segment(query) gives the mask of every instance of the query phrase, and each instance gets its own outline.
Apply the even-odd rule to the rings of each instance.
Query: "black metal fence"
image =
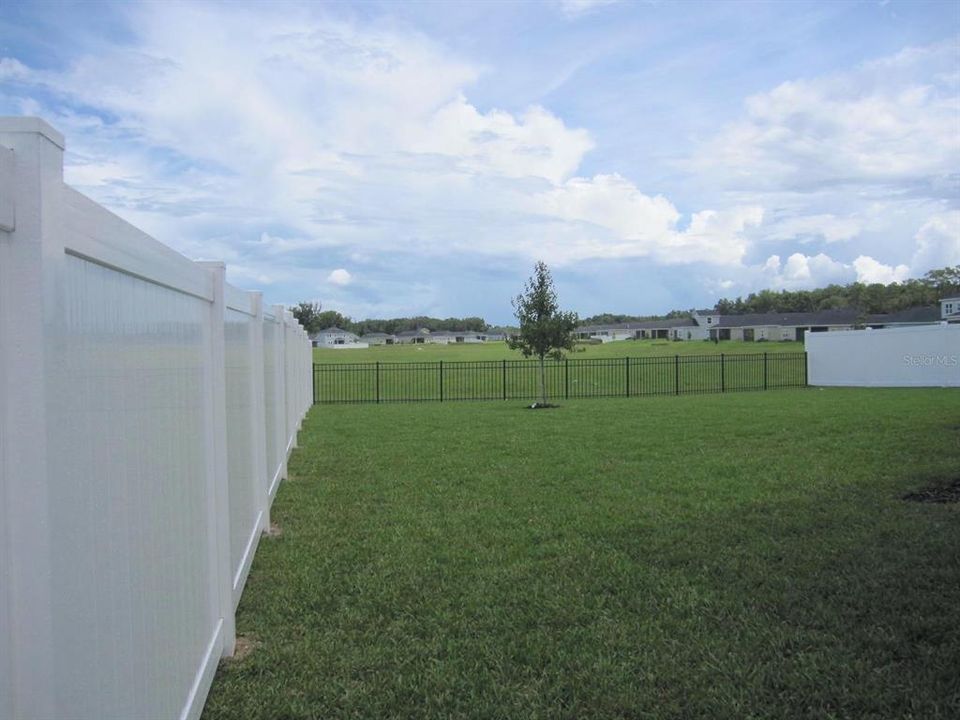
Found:
[[[806,353],[780,353],[728,354],[596,359],[569,359],[546,362],[547,393],[552,400],[561,399],[714,393],[807,386]],[[503,360],[462,362],[396,362],[313,364],[314,403],[362,403],[485,400],[529,400],[540,398],[539,362],[535,360]]]

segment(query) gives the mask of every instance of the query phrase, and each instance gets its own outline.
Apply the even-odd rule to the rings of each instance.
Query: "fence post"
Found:
[[[564,395],[565,399],[569,399],[569,359],[564,357]]]
[[[679,378],[679,355],[675,355],[675,395],[680,395]]]
[[[376,403],[380,404],[380,361],[376,361],[375,374],[375,391]]]
[[[630,396],[630,359],[628,355],[625,359],[625,396],[628,397]]]
[[[767,356],[767,352],[763,352],[763,389],[766,390],[768,389],[768,371]]]
[[[56,291],[64,262],[63,242],[58,227],[60,223],[64,138],[42,120],[31,118],[0,118],[0,176],[6,209],[0,225],[0,433],[3,439],[0,460],[0,589],[0,717],[53,717],[59,714],[53,683],[56,648],[53,620],[53,598],[58,586],[52,572],[52,530],[49,506],[46,397],[47,348],[45,315]]]
[[[808,353],[804,350],[803,357],[803,387],[808,387]]]
[[[505,358],[502,362],[502,384],[503,400],[507,400],[507,375],[506,362]]]
[[[720,353],[721,369],[721,393],[725,392],[725,360],[724,353]]]
[[[217,599],[217,611],[223,622],[223,656],[233,656],[235,641],[235,625],[230,544],[229,481],[227,469],[226,397],[225,380],[225,301],[224,297],[225,265],[221,262],[199,262],[198,264],[209,269],[213,282],[213,301],[210,306],[208,333],[208,352],[205,365],[206,391],[206,426],[208,452],[206,466],[208,497],[207,520],[211,534],[210,563],[213,585],[213,597]]]
[[[282,305],[276,304],[273,308],[273,313],[277,321],[277,340],[274,350],[275,366],[274,381],[276,390],[275,399],[277,422],[276,433],[278,437],[277,444],[280,460],[280,470],[274,490],[279,486],[279,481],[287,478],[288,458],[287,447],[288,443],[287,428],[285,365],[286,326],[285,310]]]
[[[257,501],[262,511],[262,529],[265,533],[270,528],[269,464],[266,454],[266,420],[264,366],[263,331],[264,318],[262,292],[251,292],[254,317],[253,330],[251,334],[251,345],[252,361],[251,365],[252,383],[252,396],[251,403],[254,420],[253,440],[256,462],[254,475],[257,479]]]
[[[443,402],[443,361],[439,361],[439,396],[440,402]]]

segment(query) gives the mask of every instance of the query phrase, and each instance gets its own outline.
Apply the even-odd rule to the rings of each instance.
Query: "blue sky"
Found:
[[[0,3],[0,113],[41,115],[67,135],[66,181],[191,258],[224,259],[233,284],[263,291],[270,302],[317,301],[355,317],[482,315],[496,324],[511,320],[510,302],[539,258],[554,270],[562,305],[586,315],[605,311],[644,314],[701,306],[766,287],[795,289],[856,280],[885,282],[919,276],[931,268],[960,263],[960,4],[953,2],[597,2],[592,0],[514,3],[19,3]]]

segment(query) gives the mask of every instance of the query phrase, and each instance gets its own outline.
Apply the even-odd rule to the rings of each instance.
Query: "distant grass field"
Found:
[[[314,349],[314,363],[408,362],[516,360],[524,358],[520,352],[511,350],[503,341],[489,343],[438,345],[434,344],[377,346],[352,350]],[[755,343],[732,341],[717,343],[702,341],[628,340],[608,343],[601,345],[578,345],[576,351],[568,355],[572,358],[601,358],[652,357],[679,355],[724,354],[775,352],[803,352],[803,343],[793,342],[779,342]]]
[[[945,718],[960,717],[960,505],[905,502],[904,494],[960,476],[960,393],[956,390],[807,389],[781,392],[568,402],[557,410],[530,412],[518,402],[315,407],[309,414],[272,513],[282,535],[263,539],[238,611],[238,631],[254,647],[247,657],[222,664],[207,703],[204,719],[411,718]]]

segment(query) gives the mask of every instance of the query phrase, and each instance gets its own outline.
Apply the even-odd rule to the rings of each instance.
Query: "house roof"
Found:
[[[430,330],[426,328],[421,328],[414,330],[407,330],[396,334],[397,337],[412,337],[430,335]]]
[[[347,331],[335,326],[330,327],[320,331],[317,335],[324,334],[340,334],[353,335],[354,333]]]
[[[927,307],[920,307],[909,308],[892,313],[869,315],[866,320],[866,324],[891,323],[932,323],[940,320],[940,313],[939,308],[931,306]]]
[[[721,316],[715,327],[726,328],[763,326],[811,326],[834,325],[851,325],[857,323],[858,311],[850,308],[810,312],[778,313],[752,313],[740,315],[731,315]]]
[[[366,333],[361,337],[368,338],[384,338],[393,337],[393,335],[387,333],[379,332],[369,332],[371,333]]]
[[[574,330],[578,333],[587,333],[599,331],[622,330],[657,329],[669,329],[679,327],[692,327],[698,324],[690,317],[684,317],[682,318],[664,319],[647,321],[581,326]]]

